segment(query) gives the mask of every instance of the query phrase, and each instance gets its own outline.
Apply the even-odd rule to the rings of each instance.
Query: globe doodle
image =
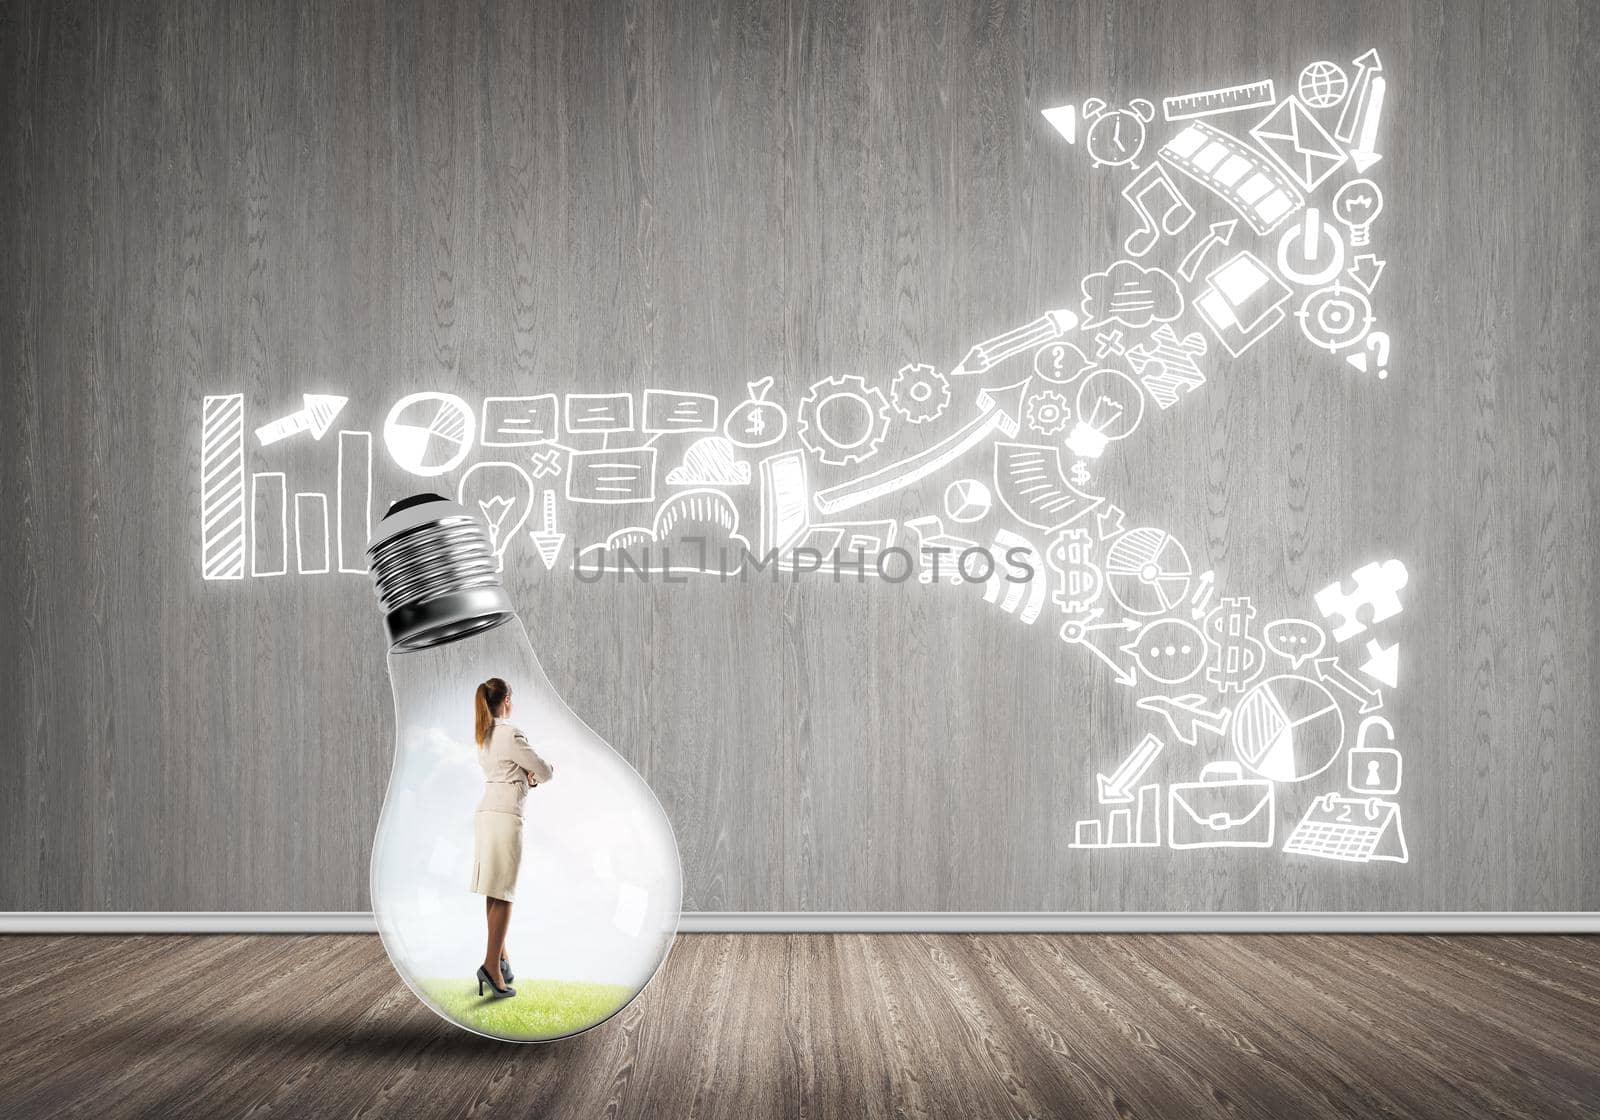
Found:
[[[1329,61],[1316,61],[1306,66],[1299,75],[1298,88],[1300,99],[1308,106],[1314,108],[1327,108],[1337,105],[1345,98],[1348,88],[1347,76],[1341,67]]]

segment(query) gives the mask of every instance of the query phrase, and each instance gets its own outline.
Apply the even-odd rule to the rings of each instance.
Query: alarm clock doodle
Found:
[[[1090,97],[1081,106],[1081,117],[1087,124],[1085,144],[1095,167],[1138,166],[1137,161],[1144,148],[1148,125],[1155,119],[1156,109],[1151,101],[1142,98],[1131,100],[1126,108],[1111,109],[1102,99]]]

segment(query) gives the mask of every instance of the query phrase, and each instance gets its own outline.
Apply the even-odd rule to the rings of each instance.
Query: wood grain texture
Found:
[[[657,979],[631,1007],[592,1033],[540,1048],[497,1043],[458,1031],[421,1006],[389,968],[377,937],[0,937],[0,1102],[18,1120],[60,1116],[352,1116],[492,1115],[732,1117],[1265,1117],[1576,1117],[1600,1115],[1600,965],[1595,938],[981,935],[697,935],[681,935]]]
[[[1388,704],[1406,754],[1407,867],[1350,867],[1239,851],[1095,857],[1069,852],[1072,821],[1092,809],[1093,773],[1111,767],[1146,724],[1100,666],[978,602],[906,587],[803,585],[588,586],[516,570],[509,581],[550,674],[571,704],[650,779],[677,828],[691,910],[1588,909],[1600,908],[1600,779],[1592,739],[1600,720],[1600,455],[1595,218],[1600,167],[1600,14],[1577,0],[1478,2],[847,2],[118,4],[38,1],[0,11],[0,375],[0,567],[9,579],[0,603],[0,909],[360,909],[391,739],[390,707],[374,604],[363,576],[204,584],[198,573],[196,416],[206,392],[242,391],[252,419],[276,415],[308,388],[350,393],[340,425],[377,430],[394,399],[424,386],[463,395],[668,386],[734,395],[769,374],[792,396],[823,373],[877,371],[949,354],[1070,294],[1090,264],[1112,260],[1131,222],[1114,183],[1038,126],[1039,108],[1092,95],[1123,102],[1381,49],[1390,81],[1382,313],[1396,338],[1397,375],[1377,390],[1278,331],[1107,464],[1103,485],[1140,522],[1165,525],[1271,618],[1366,559],[1394,553],[1410,566],[1402,686]],[[300,440],[273,463],[295,480],[327,476],[326,446]],[[379,499],[409,485],[379,454]]]

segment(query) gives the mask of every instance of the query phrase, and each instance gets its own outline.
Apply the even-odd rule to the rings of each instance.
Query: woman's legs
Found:
[[[483,967],[503,987],[504,981],[500,971],[500,960],[504,952],[505,941],[512,909],[511,901],[486,896],[487,945]]]

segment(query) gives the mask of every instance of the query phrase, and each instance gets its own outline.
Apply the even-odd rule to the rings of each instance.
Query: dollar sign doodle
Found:
[[[1249,634],[1256,610],[1249,598],[1223,597],[1206,619],[1206,626],[1214,651],[1212,664],[1206,671],[1207,679],[1222,693],[1233,691],[1241,693],[1261,673],[1265,650],[1261,642]]]
[[[761,409],[757,408],[751,411],[747,424],[747,434],[754,436],[760,436],[765,430],[765,420]]]
[[[1071,472],[1071,480],[1076,487],[1082,487],[1088,483],[1091,474],[1081,458],[1074,462]]]
[[[1101,594],[1104,586],[1104,573],[1092,561],[1094,542],[1088,530],[1081,528],[1064,529],[1055,539],[1046,553],[1046,562],[1061,575],[1061,586],[1051,596],[1066,615],[1083,615]]]

